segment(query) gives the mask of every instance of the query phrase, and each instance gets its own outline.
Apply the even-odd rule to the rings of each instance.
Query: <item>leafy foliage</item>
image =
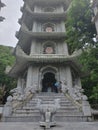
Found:
[[[68,12],[67,20],[66,24],[67,32],[67,40],[66,40],[69,46],[69,52],[71,53],[77,49],[83,48],[86,44],[86,43],[90,45],[88,46],[92,46],[96,43],[93,40],[93,39],[95,32],[95,28],[93,24],[91,22],[92,15],[92,11],[90,7],[90,0],[73,0],[70,8]]]
[[[85,56],[84,53],[81,57],[82,60],[80,60],[82,64],[86,64],[85,65],[88,70],[89,70],[90,74],[87,78],[83,79],[83,86],[85,90],[85,92],[89,98],[92,104],[93,103],[98,103],[98,47],[94,48],[92,48],[88,51],[90,52],[85,52]],[[86,62],[84,63],[84,62],[86,58]]]
[[[91,21],[92,17],[92,12],[90,4],[90,0],[73,0],[68,12],[67,20],[66,25],[67,33],[67,37],[66,42],[68,43],[69,49],[70,54],[71,54],[76,50],[80,49],[84,50],[83,53],[79,59],[79,61],[83,66],[83,68],[81,68],[85,71],[87,70],[89,71],[89,75],[86,77],[82,79],[82,84],[85,91],[85,93],[88,97],[91,103],[97,103],[98,105],[98,43],[93,40],[96,34],[95,26],[94,25]]]
[[[1,103],[4,103],[7,95],[8,95],[10,90],[14,87],[16,83],[14,79],[9,77],[9,76],[5,74],[5,70],[6,66],[11,65],[13,64],[15,59],[13,55],[12,57],[11,50],[12,48],[11,47],[1,46],[0,47],[0,97]]]

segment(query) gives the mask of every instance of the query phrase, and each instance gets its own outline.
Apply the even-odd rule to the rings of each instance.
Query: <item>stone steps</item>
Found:
[[[33,107],[36,107],[36,104],[28,104],[22,108],[29,109]],[[61,107],[64,106],[62,107],[66,106],[64,107],[69,107],[73,105],[69,103],[67,104],[60,103]]]
[[[15,116],[7,117],[4,119],[3,120],[3,121],[8,122],[37,122],[41,121],[41,117],[36,115],[37,116],[30,116],[32,115],[28,116],[27,115],[25,116]],[[54,120],[58,122],[70,122],[68,121],[73,122],[84,122],[89,121],[91,117],[80,116],[76,115],[77,116],[73,115],[65,115],[67,116],[62,116],[62,119],[61,116],[55,116]]]
[[[50,103],[54,104],[54,99],[58,99],[59,97],[60,101],[60,104],[61,106],[59,110],[58,109],[56,115],[55,113],[55,118],[53,118],[57,121],[82,121],[87,120],[87,118],[83,116],[83,114],[75,104],[61,93],[57,94],[53,93],[42,93],[35,95],[33,98],[22,107],[19,108],[14,111],[13,112],[12,116],[7,118],[6,117],[6,121],[10,121],[15,122],[13,121],[18,122],[16,121],[25,122],[29,122],[29,121],[33,122],[37,122],[41,120],[40,112],[39,111],[36,107],[37,105],[37,100],[40,99],[42,100],[42,104],[52,104]]]
[[[70,106],[64,106],[62,105],[60,109],[69,110],[76,110],[77,108],[78,107]],[[23,107],[22,110],[33,110],[37,109],[35,105],[35,107],[31,107],[25,106],[27,107]],[[22,109],[18,109],[16,110],[20,110]]]
[[[74,106],[71,104],[62,104],[60,103],[61,108],[66,108],[64,109],[69,108],[69,109],[72,108],[76,108],[77,110],[77,106],[74,105]],[[36,108],[37,104],[35,105],[27,105],[22,107],[22,109],[29,109]],[[46,104],[50,104],[48,102],[46,103],[42,103],[43,105]],[[19,109],[21,109],[20,107]]]
[[[21,114],[25,113],[24,114],[26,113],[27,114],[31,113],[29,114],[34,113],[39,113],[39,110],[18,110],[14,112],[14,113],[18,114],[17,113],[21,115]],[[65,110],[59,109],[61,110],[57,110],[57,113],[64,113],[62,114],[68,113],[69,115],[73,113],[75,114],[80,113],[82,113],[76,110],[72,111]]]
[[[82,113],[76,112],[70,112],[72,113],[66,112],[58,112],[57,111],[56,116],[61,116],[59,117],[64,116],[75,116],[73,115],[78,116],[82,116]],[[30,113],[26,112],[21,112],[23,113],[14,113],[13,116],[21,116],[19,117],[24,116],[40,116],[40,113],[38,112],[28,112]]]
[[[80,111],[76,108],[74,107],[69,107],[65,106],[67,107],[63,106],[59,109],[62,110],[71,110],[76,111],[74,110],[78,111],[76,110]],[[26,111],[32,111],[36,110],[36,106],[35,108],[30,107],[32,108],[27,107],[22,109],[18,109],[15,111],[23,111],[21,110]]]

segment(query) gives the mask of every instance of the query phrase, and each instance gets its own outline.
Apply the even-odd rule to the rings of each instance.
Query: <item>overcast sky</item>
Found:
[[[12,46],[15,47],[15,44],[16,46],[18,40],[17,40],[15,36],[15,32],[19,30],[19,26],[20,27],[18,23],[18,19],[20,18],[22,14],[21,13],[20,8],[23,4],[23,0],[2,0],[2,2],[6,5],[5,7],[1,9],[0,16],[6,17],[4,18],[6,19],[2,22],[0,22],[0,45]]]

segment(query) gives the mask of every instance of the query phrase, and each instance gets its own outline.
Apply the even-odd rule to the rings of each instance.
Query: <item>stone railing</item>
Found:
[[[79,100],[77,100],[71,95],[67,93],[66,92],[66,96],[77,106],[77,109],[78,107],[80,111],[84,113],[83,114],[86,118],[87,116],[88,121],[92,121],[92,114],[93,116],[91,109],[90,104],[89,104],[87,96],[82,94],[81,96],[81,100],[79,97]]]
[[[25,104],[34,96],[35,92],[31,90],[33,89],[29,88],[27,89],[29,90],[25,90],[27,91],[23,94],[16,92],[16,89],[14,93],[13,91],[13,96],[9,96],[7,99],[7,101],[5,105],[4,104],[3,113],[3,117],[7,117],[12,115],[12,113],[16,111],[16,109],[24,105]]]
[[[77,109],[78,107],[81,112],[82,110],[82,103],[79,101],[77,101],[73,98],[67,93],[64,95],[66,95],[68,99],[72,101],[77,107]]]

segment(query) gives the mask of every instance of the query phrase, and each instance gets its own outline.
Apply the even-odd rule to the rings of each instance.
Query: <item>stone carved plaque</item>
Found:
[[[53,48],[51,47],[46,47],[45,52],[47,54],[53,54]]]
[[[52,27],[46,27],[46,32],[53,32],[53,31]]]

